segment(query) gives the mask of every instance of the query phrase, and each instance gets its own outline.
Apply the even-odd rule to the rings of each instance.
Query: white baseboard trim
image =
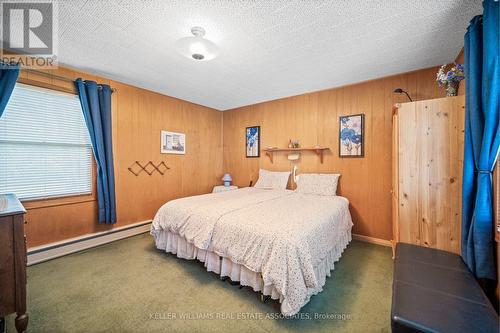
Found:
[[[357,234],[353,234],[353,239],[370,243],[384,246],[391,247],[392,247],[392,243],[390,240],[386,240]]]
[[[43,262],[49,260],[80,251],[108,243],[125,238],[148,232],[150,229],[151,220],[149,220],[123,226],[106,231],[96,233],[88,234],[82,236],[48,244],[36,247],[29,248],[27,252],[28,260],[28,266]]]

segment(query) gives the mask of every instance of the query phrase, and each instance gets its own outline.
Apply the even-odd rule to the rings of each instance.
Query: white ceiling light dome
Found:
[[[201,27],[193,27],[191,29],[192,37],[185,37],[178,40],[175,44],[175,46],[178,52],[185,57],[199,61],[208,61],[213,59],[219,54],[219,49],[217,45],[213,42],[203,37],[205,34],[205,30]]]

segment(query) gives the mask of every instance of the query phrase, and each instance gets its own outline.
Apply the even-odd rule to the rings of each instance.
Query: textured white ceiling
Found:
[[[59,57],[60,63],[133,85],[221,110],[304,93],[432,66],[453,61],[463,45],[463,38],[469,19],[482,12],[481,0],[231,0],[59,0]],[[189,35],[191,26],[203,26],[207,32],[205,37],[218,44],[221,50],[218,58],[208,62],[197,62],[183,57],[176,53],[173,44],[176,40]]]

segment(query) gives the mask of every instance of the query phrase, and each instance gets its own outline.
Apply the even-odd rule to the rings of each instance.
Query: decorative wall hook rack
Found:
[[[169,168],[163,160],[159,163],[155,165],[152,161],[149,161],[145,164],[144,165],[138,161],[133,162],[128,168],[129,171],[136,176],[139,176],[140,173],[144,171],[146,173],[150,176],[156,171],[157,172],[161,175],[163,176],[164,175],[166,171],[170,169],[170,166]]]

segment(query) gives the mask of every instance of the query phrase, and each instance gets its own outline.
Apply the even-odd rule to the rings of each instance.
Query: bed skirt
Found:
[[[207,271],[216,273],[222,277],[228,277],[233,281],[238,281],[240,285],[252,287],[253,290],[271,298],[282,302],[283,296],[276,289],[273,285],[265,285],[260,272],[256,272],[249,269],[243,265],[232,262],[229,258],[221,256],[214,252],[197,248],[183,237],[177,234],[164,230],[152,230],[151,233],[155,239],[157,249],[174,254],[180,258],[191,260],[196,259],[204,263]],[[326,280],[326,278],[330,276],[335,264],[340,258],[344,250],[352,239],[351,228],[348,228],[339,238],[339,242],[319,264],[313,268],[319,285],[315,288],[309,290],[309,297],[302,306],[306,304],[311,296],[321,292]]]

